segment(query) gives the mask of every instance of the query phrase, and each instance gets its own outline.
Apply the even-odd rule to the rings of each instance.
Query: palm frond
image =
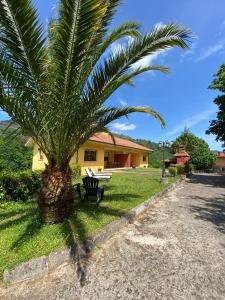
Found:
[[[83,95],[86,102],[85,102],[88,107],[95,107],[95,104],[98,108],[101,104],[103,104],[105,100],[109,98],[111,94],[121,86],[124,84],[128,84],[132,86],[134,86],[132,79],[137,76],[148,71],[159,71],[163,73],[168,74],[170,70],[166,67],[160,66],[152,66],[146,67],[148,66],[144,67],[140,67],[121,76],[117,79],[114,79],[110,85],[109,84],[107,88],[105,88],[103,92],[102,85],[103,81],[107,84],[108,80],[107,76],[109,75],[106,73],[98,74],[98,80],[95,80],[94,75],[93,78],[93,86],[89,85],[88,86],[88,93]],[[96,100],[96,94],[100,96]]]
[[[139,25],[134,22],[126,22],[109,33],[109,25],[119,5],[122,0],[59,0],[59,12],[56,18],[49,23],[48,44],[42,34],[42,28],[39,24],[37,12],[30,0],[0,0],[0,107],[9,114],[13,121],[18,123],[22,131],[29,135],[40,147],[44,152],[49,162],[56,162],[58,167],[65,166],[80,146],[96,133],[102,131],[110,134],[109,125],[114,121],[124,116],[128,116],[132,113],[139,112],[147,113],[156,118],[162,126],[166,124],[159,114],[150,108],[146,107],[103,107],[104,102],[120,87],[124,84],[134,85],[132,79],[142,73],[153,70],[168,73],[168,68],[160,66],[151,66],[135,67],[135,63],[148,56],[175,47],[186,48],[192,35],[189,29],[174,23],[163,26],[157,26],[149,33],[143,34],[139,33]],[[127,37],[131,37],[130,41],[116,51],[112,51],[111,44]]]
[[[115,136],[110,130],[108,127],[105,127],[101,129],[101,132],[107,133],[111,138],[113,142],[114,145],[116,145],[116,141]]]
[[[118,86],[114,83],[124,75],[130,77],[127,74],[132,66],[140,60],[149,55],[174,47],[187,48],[188,44],[187,43],[191,35],[191,30],[177,24],[172,23],[161,27],[155,27],[151,33],[147,34],[140,38],[136,39],[126,47],[121,49],[106,59],[96,67],[90,79],[84,92],[84,99],[92,99],[96,98],[96,102],[100,104],[104,103],[105,99],[110,95],[109,91],[114,92]],[[94,94],[99,96],[95,97],[94,98]],[[159,71],[163,71],[160,67]]]
[[[106,27],[113,14],[115,8],[120,1],[116,0],[107,1],[103,0],[76,0],[62,0],[60,4],[59,15],[58,19],[54,24],[54,32],[55,38],[51,46],[52,61],[56,66],[57,72],[59,77],[58,81],[59,85],[58,86],[59,94],[62,95],[62,83],[64,80],[63,89],[64,98],[69,94],[74,93],[75,86],[83,80],[79,76],[84,73],[85,68],[94,55],[96,48],[101,42],[106,31]],[[91,64],[89,68],[93,68]]]
[[[38,22],[37,10],[32,5],[30,0],[20,0],[19,4],[17,0],[0,0],[0,22],[1,30],[0,41],[3,46],[2,48],[6,51],[11,62],[27,76],[33,83],[40,84],[40,79],[43,74],[43,68],[44,60],[46,57],[45,40],[42,34],[42,26]]]
[[[116,28],[103,40],[101,44],[97,50],[98,55],[98,59],[112,44],[123,38],[140,38],[141,36],[139,29],[140,29],[140,25],[138,23],[134,22],[126,22]]]
[[[105,113],[104,116],[100,117],[97,122],[98,126],[106,127],[108,124],[122,117],[126,116],[126,117],[131,114],[136,112],[140,113],[146,113],[154,117],[159,122],[162,127],[165,127],[165,122],[161,116],[160,115],[160,114],[148,107],[135,106],[137,107],[133,107],[115,108],[111,108],[107,110],[109,111]]]

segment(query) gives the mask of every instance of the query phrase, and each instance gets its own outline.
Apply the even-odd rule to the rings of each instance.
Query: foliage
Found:
[[[194,165],[190,163],[188,167],[189,167],[189,172],[191,173],[195,171],[195,166]]]
[[[177,175],[183,175],[185,171],[185,166],[183,165],[179,165],[179,163],[176,167],[177,171]]]
[[[170,175],[175,177],[177,174],[177,168],[176,167],[172,167],[172,166],[168,168],[169,172]]]
[[[0,10],[0,106],[20,127],[23,133],[31,137],[40,147],[45,154],[50,165],[60,168],[67,166],[71,158],[81,145],[97,132],[109,132],[107,126],[110,122],[134,112],[144,112],[153,116],[164,126],[164,122],[158,113],[147,107],[127,107],[121,108],[104,106],[105,101],[120,87],[124,84],[133,84],[132,79],[143,72],[157,70],[166,73],[168,69],[161,66],[148,66],[134,68],[135,64],[143,58],[163,50],[167,50],[174,47],[187,48],[187,44],[192,35],[190,30],[178,24],[173,23],[154,27],[151,32],[142,34],[137,23],[133,22],[126,22],[108,33],[109,24],[122,0],[63,0],[59,1],[57,17],[50,23],[47,35],[43,31],[43,26],[39,24],[38,14],[30,0],[21,0],[19,6],[17,0],[1,0]],[[132,37],[131,41],[113,53],[110,46],[124,37]]]
[[[0,254],[0,276],[6,268],[10,268],[22,262],[39,256],[46,255],[61,248],[71,245],[74,241],[78,242],[90,236],[111,222],[120,218],[125,213],[155,194],[161,191],[165,187],[159,181],[161,170],[155,169],[136,169],[126,173],[115,173],[110,181],[105,187],[105,194],[104,199],[100,204],[99,210],[96,208],[95,199],[80,203],[77,198],[75,200],[76,210],[69,220],[57,225],[46,225],[42,226],[37,206],[36,200],[32,200],[25,203],[17,202],[8,202],[0,203],[0,223],[1,231]],[[175,183],[176,178],[170,177],[169,184]]]
[[[81,169],[79,164],[71,164],[70,166],[72,173],[72,179],[74,180],[78,179],[81,175]]]
[[[190,163],[194,165],[197,170],[206,170],[212,168],[215,162],[216,158],[215,154],[211,151],[207,143],[202,139],[196,136],[189,131],[189,130],[185,129],[183,133],[175,140],[172,146],[172,147],[175,153],[178,149],[180,144],[184,144],[186,148],[186,150],[190,156]]]
[[[14,172],[6,171],[0,173],[0,200],[11,201],[28,201],[31,196],[36,192],[40,186],[40,173],[28,171]]]
[[[216,140],[221,142],[223,143],[223,147],[225,147],[225,129],[224,131],[225,125],[225,64],[223,64],[216,75],[214,75],[214,79],[210,86],[209,87],[210,89],[214,89],[219,91],[223,93],[217,97],[214,101],[214,102],[218,107],[217,119],[210,122],[210,126],[208,130],[205,132],[208,134],[213,134],[216,136]]]
[[[4,131],[0,131],[0,172],[3,171],[17,171],[31,169],[32,161],[32,149],[28,147],[25,146],[25,142],[26,142],[25,138],[21,135],[14,136],[12,132],[8,132],[13,136],[9,136],[8,137],[2,132]]]

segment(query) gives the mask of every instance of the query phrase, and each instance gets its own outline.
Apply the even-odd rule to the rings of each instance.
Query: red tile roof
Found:
[[[173,156],[178,157],[190,157],[190,155],[185,151],[177,153]]]
[[[148,148],[133,142],[132,141],[121,138],[115,137],[115,141],[117,146],[119,146],[131,148],[137,149],[139,150],[152,151],[152,150]],[[113,141],[110,135],[108,135],[103,133],[102,133],[95,134],[95,135],[89,139],[91,141],[108,144],[113,145],[114,145]]]

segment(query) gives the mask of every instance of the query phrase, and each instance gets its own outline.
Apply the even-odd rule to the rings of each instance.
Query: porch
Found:
[[[143,156],[141,153],[129,151],[121,151],[105,150],[104,153],[104,167],[105,169],[124,168],[130,168],[133,166],[140,166],[142,160],[143,160],[142,156]]]

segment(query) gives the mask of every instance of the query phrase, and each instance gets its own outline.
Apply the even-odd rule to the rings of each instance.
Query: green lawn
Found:
[[[139,204],[158,192],[162,190],[164,186],[159,182],[160,170],[154,169],[141,169],[137,170],[131,170],[127,172],[115,173],[110,181],[106,184],[104,201],[100,203],[100,208],[96,210],[95,199],[81,205],[76,199],[76,209],[70,220],[58,225],[42,225],[38,213],[36,201],[32,200],[27,203],[17,202],[0,203],[0,276],[6,268],[10,268],[32,258],[44,255],[77,241],[81,241],[109,223],[117,219],[126,212]],[[169,183],[175,182],[178,179],[170,178]]]

